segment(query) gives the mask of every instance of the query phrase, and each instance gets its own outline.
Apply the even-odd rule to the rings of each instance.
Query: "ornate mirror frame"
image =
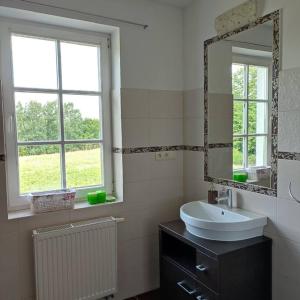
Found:
[[[204,44],[204,180],[210,182],[240,189],[259,193],[271,196],[277,196],[277,180],[278,158],[278,99],[279,81],[280,59],[280,9],[269,14],[257,19],[257,20],[242,27],[222,35],[214,37],[205,41]],[[272,20],[273,24],[273,33],[272,82],[272,94],[271,129],[272,139],[271,150],[271,188],[263,187],[257,185],[246,183],[242,183],[231,180],[217,178],[208,176],[208,151],[210,148],[214,148],[214,145],[208,143],[208,111],[209,107],[208,100],[208,47],[212,44],[244,31],[251,29]]]

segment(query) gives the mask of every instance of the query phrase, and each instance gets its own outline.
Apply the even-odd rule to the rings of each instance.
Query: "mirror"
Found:
[[[279,14],[275,12],[258,20],[254,23],[220,37],[216,37],[205,42],[205,174],[206,180],[248,189],[272,193],[276,193],[277,171],[277,111],[279,48],[279,36],[278,23]]]

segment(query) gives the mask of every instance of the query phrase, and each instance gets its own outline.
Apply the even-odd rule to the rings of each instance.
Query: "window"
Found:
[[[109,194],[111,190],[111,159],[109,89],[109,59],[107,43],[107,37],[96,35],[90,35],[84,32],[65,31],[57,28],[42,28],[35,26],[26,26],[10,25],[8,31],[1,38],[6,49],[2,56],[2,61],[11,61],[3,68],[10,74],[3,79],[5,111],[8,122],[6,127],[9,205],[10,207],[26,205],[26,194],[32,192],[58,190],[64,188],[76,188],[80,197],[84,196],[87,192],[104,186]]]
[[[232,64],[232,84],[234,103],[233,132],[233,169],[242,169],[261,166],[267,166],[268,138],[268,127],[269,83],[269,68],[266,66],[237,63]]]

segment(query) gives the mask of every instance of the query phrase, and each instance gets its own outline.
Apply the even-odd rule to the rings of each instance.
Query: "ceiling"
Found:
[[[151,0],[154,1],[166,4],[175,6],[183,8],[184,7],[188,5],[194,1],[192,0]]]

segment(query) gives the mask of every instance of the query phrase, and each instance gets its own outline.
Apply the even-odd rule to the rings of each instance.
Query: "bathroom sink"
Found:
[[[205,239],[223,241],[236,241],[243,240],[263,235],[263,229],[267,222],[267,217],[263,216],[241,209],[230,209],[223,205],[213,205],[200,201],[195,201],[183,205],[180,209],[180,216],[186,226],[187,231],[194,235]]]

